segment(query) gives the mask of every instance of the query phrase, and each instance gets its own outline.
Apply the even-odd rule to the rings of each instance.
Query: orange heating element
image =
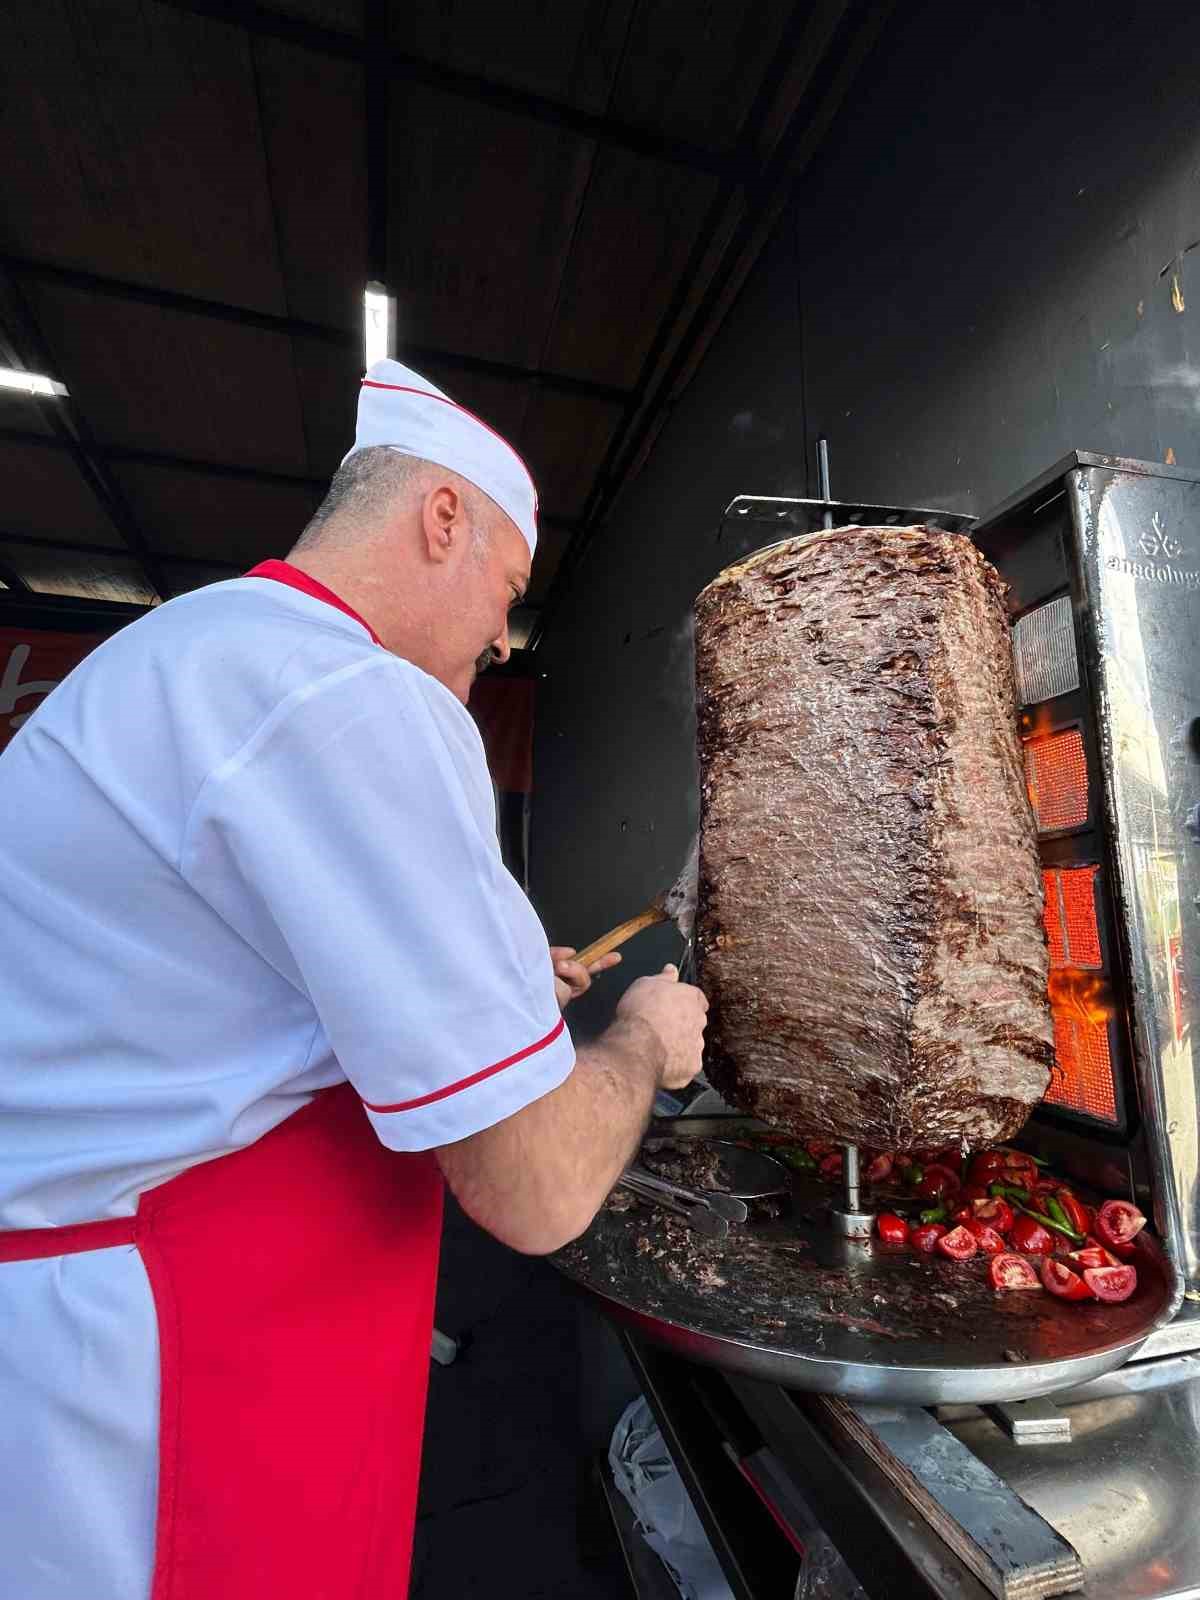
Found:
[[[1089,812],[1088,773],[1082,734],[1078,727],[1055,733],[1031,738],[1024,742],[1027,787],[1039,831],[1043,833],[1086,825]]]
[[[1044,870],[1045,922],[1050,952],[1049,994],[1054,1028],[1056,1064],[1045,1100],[1111,1123],[1118,1119],[1107,1025],[1114,1012],[1109,984],[1103,973],[1095,895],[1096,866]]]

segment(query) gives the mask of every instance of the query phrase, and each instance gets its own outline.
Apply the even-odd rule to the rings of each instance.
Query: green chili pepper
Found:
[[[1058,1199],[1052,1195],[1043,1196],[1046,1211],[1051,1218],[1070,1231],[1074,1232],[1070,1218]]]
[[[901,1177],[904,1182],[912,1186],[919,1185],[925,1176],[923,1170],[920,1166],[913,1164],[902,1170]]]
[[[999,1182],[989,1184],[989,1194],[994,1198],[1001,1198],[1021,1203],[1028,1202],[1030,1195],[1028,1190],[1022,1187]]]
[[[922,1225],[947,1221],[947,1212],[945,1206],[939,1206],[925,1209],[919,1212],[919,1220]]]
[[[776,1147],[773,1153],[781,1157],[785,1162],[796,1170],[807,1171],[817,1170],[818,1162],[809,1152],[798,1146],[790,1147]]]
[[[1048,1215],[1036,1211],[1022,1205],[1017,1205],[1016,1209],[1027,1215],[1047,1229],[1060,1233],[1078,1245],[1083,1242],[1083,1236],[1077,1233],[1069,1226],[1061,1224]]]

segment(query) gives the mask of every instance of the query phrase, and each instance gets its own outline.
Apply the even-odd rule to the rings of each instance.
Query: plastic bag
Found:
[[[614,1429],[608,1457],[616,1486],[632,1509],[646,1543],[662,1559],[685,1600],[735,1600],[648,1405],[641,1396],[626,1408]]]
[[[868,1596],[828,1537],[824,1532],[815,1529],[804,1534],[805,1548],[793,1600],[869,1600]]]

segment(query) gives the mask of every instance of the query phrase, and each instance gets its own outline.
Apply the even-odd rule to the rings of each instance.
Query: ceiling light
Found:
[[[67,397],[68,391],[65,385],[46,376],[8,367],[0,367],[0,388],[19,390],[32,394],[50,397]]]
[[[396,351],[396,298],[389,295],[384,285],[374,280],[367,284],[364,296],[365,365],[369,369],[375,362],[387,358],[394,358]]]

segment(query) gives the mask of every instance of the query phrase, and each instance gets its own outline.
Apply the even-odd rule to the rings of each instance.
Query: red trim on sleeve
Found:
[[[565,1029],[565,1018],[560,1018],[557,1024],[546,1036],[522,1050],[464,1079],[423,1096],[408,1101],[392,1104],[375,1104],[363,1101],[365,1108],[376,1113],[394,1113],[412,1110],[439,1101],[468,1088],[539,1052],[556,1041]]]
[[[300,569],[285,561],[272,559],[259,564],[245,574],[246,577],[267,579],[276,581],[305,593],[332,606],[357,622],[366,629],[375,644],[382,645],[382,641],[368,622],[329,588]]]

